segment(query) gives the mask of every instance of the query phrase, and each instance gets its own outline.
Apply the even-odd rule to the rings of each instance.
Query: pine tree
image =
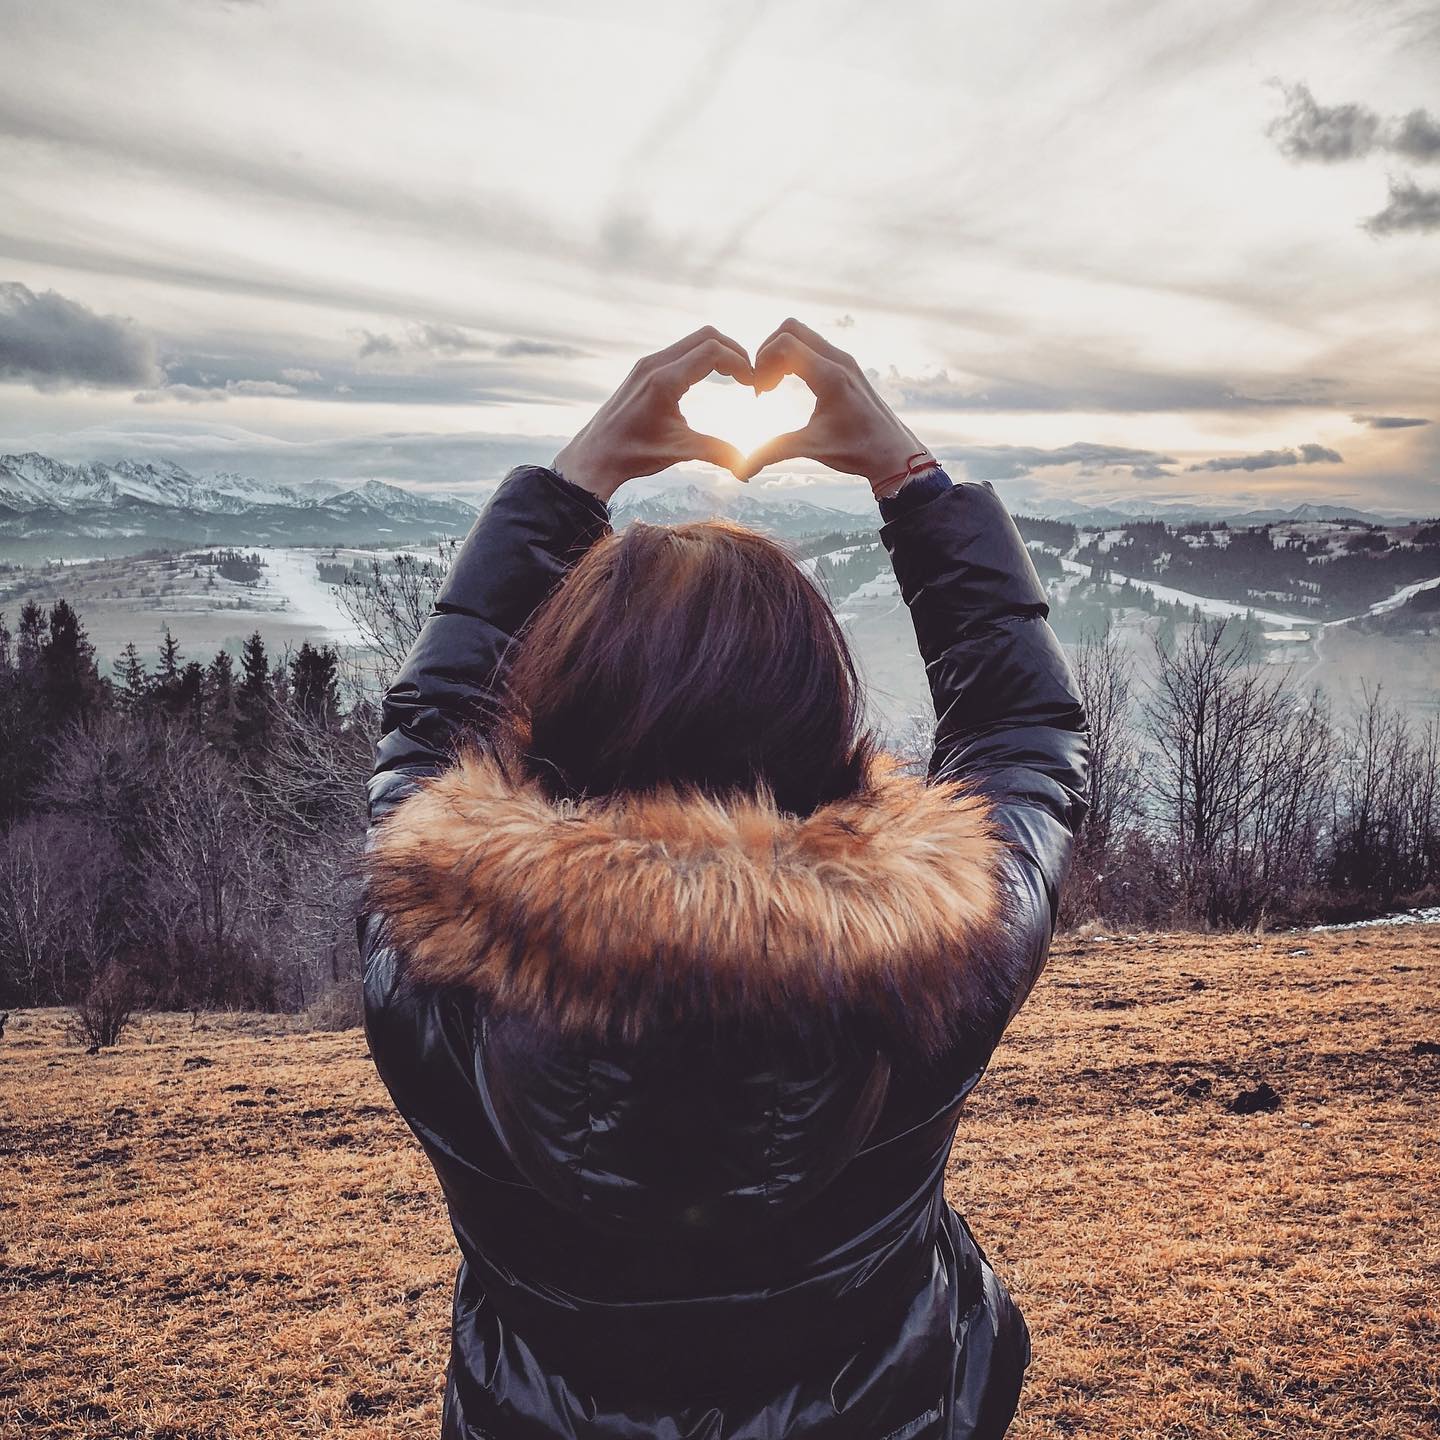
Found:
[[[273,697],[268,656],[262,636],[257,629],[244,643],[241,662],[242,676],[237,696],[238,719],[236,729],[236,739],[239,749],[253,756],[264,755],[271,729]]]
[[[306,640],[290,662],[291,695],[293,706],[310,720],[328,726],[334,723],[338,713],[338,691],[337,687],[338,655],[329,645],[318,649]]]
[[[162,689],[173,690],[178,684],[180,672],[179,662],[181,658],[178,642],[166,624],[157,671],[157,682]]]
[[[44,609],[34,601],[27,601],[21,611],[16,646],[16,668],[23,673],[32,674],[39,669],[41,651],[46,629],[46,621]]]
[[[59,598],[51,609],[47,638],[42,642],[40,661],[45,719],[51,736],[74,720],[85,718],[99,706],[104,689],[95,658],[95,652],[77,613],[65,600]]]
[[[216,654],[206,671],[207,733],[212,743],[227,754],[234,754],[238,747],[238,726],[239,716],[233,659],[227,650],[221,649]]]
[[[199,661],[190,661],[184,667],[180,674],[176,689],[176,714],[187,721],[197,733],[203,731],[205,715],[204,709],[206,669]]]
[[[134,712],[143,705],[149,690],[149,678],[135,642],[129,641],[114,668],[121,685],[121,695],[127,709]]]

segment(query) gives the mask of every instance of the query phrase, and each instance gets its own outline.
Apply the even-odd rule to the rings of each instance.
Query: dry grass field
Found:
[[[953,1157],[951,1191],[1028,1312],[1037,1351],[1015,1437],[1045,1437],[1426,1437],[1440,1434],[1440,926],[1265,937],[1072,938],[1058,946],[1051,968],[967,1111]],[[437,1428],[452,1262],[448,1230],[426,1167],[371,1071],[361,1033],[305,1034],[272,1017],[143,1018],[116,1051],[90,1056],[65,1038],[58,1014],[17,1015],[0,1045],[0,1429],[3,1437],[433,1436]],[[1238,1113],[1263,1082],[1270,1108]]]

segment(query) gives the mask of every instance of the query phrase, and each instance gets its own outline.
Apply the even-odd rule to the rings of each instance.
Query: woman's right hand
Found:
[[[736,447],[718,438],[692,430],[679,410],[679,401],[688,389],[711,373],[722,373],[750,386],[756,379],[747,352],[736,342],[708,325],[662,351],[639,360],[622,384],[583,429],[560,452],[551,467],[565,479],[607,500],[628,479],[654,474],[677,463],[698,460],[721,466],[741,477],[747,462]]]
[[[786,375],[795,374],[814,392],[818,404],[805,428],[774,437],[748,456],[741,477],[747,480],[767,466],[788,459],[809,458],[838,471],[865,476],[874,488],[887,479],[904,473],[915,455],[929,452],[876,392],[855,359],[797,320],[788,318],[757,351],[754,367],[757,394],[774,389]]]

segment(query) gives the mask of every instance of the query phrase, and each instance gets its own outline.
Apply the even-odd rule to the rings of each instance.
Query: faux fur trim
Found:
[[[700,1020],[799,1030],[850,1023],[878,1027],[890,1042],[934,1054],[967,1030],[988,1030],[1007,1010],[1011,983],[1003,957],[1003,849],[983,797],[953,783],[927,783],[878,758],[862,791],[799,819],[762,797],[720,800],[674,790],[573,802],[551,800],[533,780],[513,780],[493,757],[472,753],[424,785],[377,826],[367,858],[368,904],[383,916],[385,939],[402,951],[405,974],[420,984],[472,987],[497,1011],[548,1020],[568,1035],[634,1041],[659,1028]]]

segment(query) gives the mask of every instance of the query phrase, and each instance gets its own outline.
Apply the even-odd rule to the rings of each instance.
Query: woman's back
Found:
[[[856,784],[800,815],[759,794],[707,794],[692,785],[577,798],[526,768],[475,719],[496,716],[509,638],[569,566],[607,533],[604,507],[551,472],[527,467],[508,478],[467,543],[432,619],[390,695],[372,799],[371,911],[363,918],[368,1028],[377,1065],[440,1176],[462,1251],[445,1426],[447,1436],[903,1437],[1000,1435],[1011,1415],[1029,1350],[1022,1321],[942,1191],[958,1109],[1042,965],[1084,774],[1082,718],[1022,543],[989,489],[958,486],[891,518],[882,533],[914,617],[941,720],[932,784],[868,755]],[[458,764],[449,754],[462,727],[473,751]]]

